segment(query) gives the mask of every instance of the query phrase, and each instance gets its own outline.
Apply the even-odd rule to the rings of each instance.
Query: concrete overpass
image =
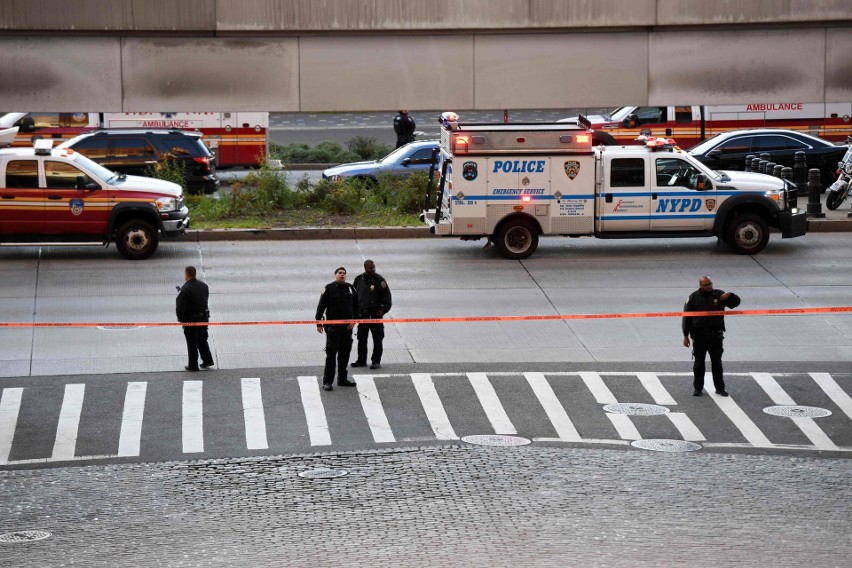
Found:
[[[409,109],[490,109],[555,108],[636,104],[715,104],[757,102],[847,102],[852,100],[852,2],[844,0],[438,0],[3,0],[0,4],[0,109],[38,111],[204,111],[208,110],[333,111]]]

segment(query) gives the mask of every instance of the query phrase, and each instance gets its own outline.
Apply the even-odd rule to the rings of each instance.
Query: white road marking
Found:
[[[459,438],[454,431],[436,390],[430,374],[426,373],[412,373],[411,378],[416,391],[421,401],[422,406],[437,439],[448,440],[454,440]]]
[[[357,388],[362,407],[375,442],[379,443],[396,441],[383,408],[379,394],[372,375],[356,375],[352,377],[357,383]]]
[[[642,437],[633,423],[629,415],[611,413],[607,412],[606,415],[613,425],[621,438],[627,440],[635,440],[642,439]]]
[[[496,434],[514,435],[518,432],[511,421],[487,376],[486,373],[467,373],[468,378],[479,400],[481,406],[485,412]]]
[[[578,442],[583,441],[575,427],[556,396],[543,373],[535,372],[527,372],[524,376],[532,389],[542,407],[545,411],[558,436],[561,441]]]
[[[2,392],[2,398],[0,398],[0,464],[6,464],[10,453],[17,424],[18,415],[20,410],[23,388],[5,388]]]
[[[671,412],[666,414],[666,415],[677,429],[679,432],[683,440],[697,442],[706,440],[706,438],[685,413]]]
[[[677,405],[676,401],[665,388],[659,379],[657,373],[645,372],[639,372],[635,374],[643,386],[651,395],[657,405]]]
[[[708,396],[714,401],[728,418],[740,431],[748,442],[755,447],[763,447],[770,448],[774,446],[750,418],[745,413],[734,400],[733,397],[723,397],[710,391],[706,391]]]
[[[127,382],[117,456],[139,456],[140,452],[142,426],[146,399],[147,382]]]
[[[813,379],[820,387],[845,414],[852,420],[852,397],[844,391],[840,387],[830,374],[826,373],[809,373]]]
[[[85,391],[85,384],[66,384],[58,422],[56,436],[52,454],[51,461],[57,461],[72,460],[75,455],[77,438]]]
[[[245,426],[246,445],[247,449],[267,449],[268,446],[264,408],[263,404],[260,378],[241,378],[241,387],[242,402]]]
[[[204,451],[203,415],[202,398],[202,381],[183,381],[182,411],[182,453],[199,453]]]
[[[331,441],[329,429],[326,416],[323,405],[318,384],[318,380],[316,376],[299,376],[298,379],[303,407],[305,413],[311,444],[313,446],[318,446],[331,445]]]
[[[820,427],[816,423],[813,418],[807,417],[790,417],[792,421],[796,424],[809,440],[813,443],[816,448],[823,450],[833,450],[838,449],[836,445]],[[795,402],[769,373],[752,373],[753,378],[777,405],[795,405]]]
[[[618,402],[613,394],[607,386],[606,386],[599,373],[595,372],[580,372],[579,375],[593,395],[598,403],[603,404],[614,404]]]

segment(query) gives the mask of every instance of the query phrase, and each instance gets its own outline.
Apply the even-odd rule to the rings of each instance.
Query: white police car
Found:
[[[433,151],[439,147],[440,141],[420,141],[407,144],[395,150],[380,160],[358,162],[339,165],[323,171],[322,178],[334,181],[352,178],[375,182],[383,175],[390,175],[400,177],[405,177],[416,172],[422,172],[428,174],[432,161]],[[439,171],[440,161],[440,152],[435,169]]]

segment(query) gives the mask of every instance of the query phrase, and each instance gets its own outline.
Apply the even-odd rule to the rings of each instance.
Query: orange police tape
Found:
[[[118,328],[145,327],[208,326],[212,327],[233,326],[324,325],[334,324],[379,323],[374,319],[353,319],[351,320],[306,320],[207,322],[89,322],[0,322],[0,328],[71,328],[114,327]],[[502,316],[475,316],[385,319],[380,321],[385,324],[426,323],[455,323],[478,322],[571,320],[610,319],[664,318],[717,316],[721,313],[717,311],[693,312],[665,312],[537,315]],[[724,312],[724,316],[760,316],[838,314],[852,313],[852,306],[835,306],[829,307],[795,308],[750,310],[733,310]]]

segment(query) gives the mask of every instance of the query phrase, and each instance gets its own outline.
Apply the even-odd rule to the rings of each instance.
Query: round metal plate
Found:
[[[112,325],[110,326],[97,326],[98,329],[103,330],[122,330],[139,329],[145,326],[131,325]]]
[[[642,449],[665,452],[687,452],[699,450],[702,446],[696,443],[681,440],[663,439],[642,439],[631,442],[632,446]]]
[[[616,404],[610,404],[603,407],[605,411],[616,414],[635,415],[643,416],[658,415],[669,413],[669,408],[659,405],[636,403],[620,403]]]
[[[829,416],[833,413],[825,408],[807,406],[793,405],[779,405],[763,408],[764,412],[771,415],[787,417],[806,417],[815,418]]]
[[[52,536],[52,533],[44,531],[32,530],[25,531],[20,531],[7,533],[0,535],[0,543],[6,544],[13,543],[23,543],[37,541],[46,539]]]
[[[297,473],[297,475],[304,478],[313,479],[328,479],[340,477],[347,475],[349,472],[341,469],[321,468],[312,469]]]
[[[471,436],[462,437],[461,440],[467,443],[478,445],[493,446],[518,446],[530,444],[532,440],[518,436],[498,435],[473,435]]]

